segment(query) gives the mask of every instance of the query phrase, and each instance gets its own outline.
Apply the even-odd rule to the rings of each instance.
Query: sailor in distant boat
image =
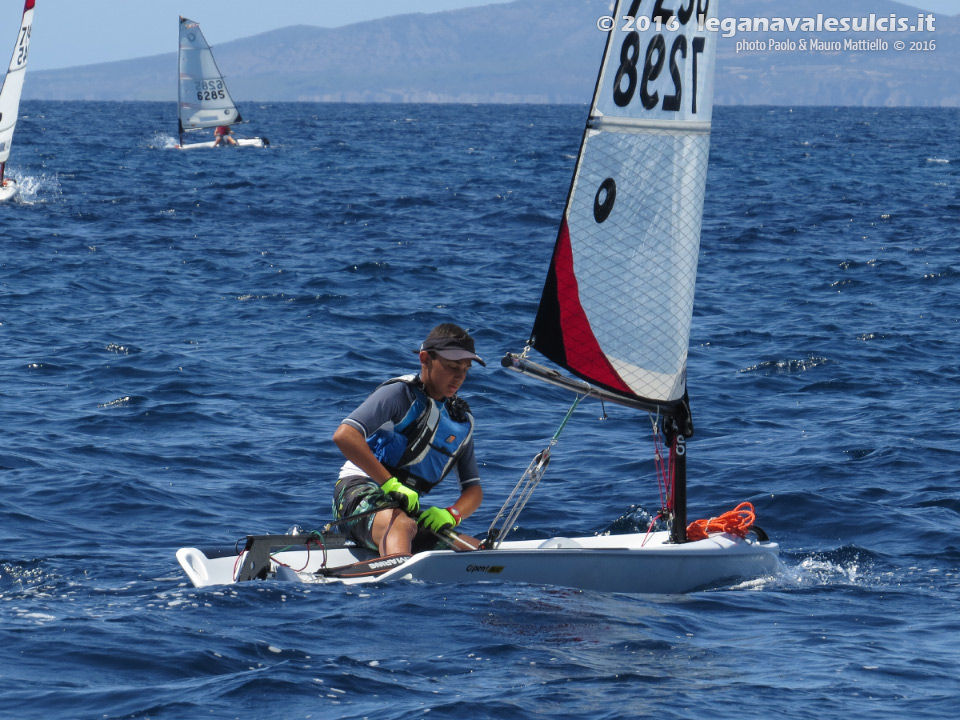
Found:
[[[419,349],[420,374],[394,378],[381,385],[339,425],[332,438],[346,459],[334,490],[333,511],[337,519],[360,515],[357,521],[345,524],[345,530],[352,540],[383,555],[410,554],[426,534],[455,527],[479,508],[483,497],[473,440],[474,421],[467,404],[457,394],[473,361],[486,365],[476,353],[474,339],[459,326],[447,323],[433,328]],[[460,497],[447,508],[435,506],[420,512],[420,495],[426,495],[451,472],[459,478]],[[375,508],[390,505],[377,513]]]
[[[215,138],[214,143],[214,147],[217,147],[224,143],[236,146],[238,144],[231,134],[232,132],[229,125],[223,125],[215,128],[214,134]]]

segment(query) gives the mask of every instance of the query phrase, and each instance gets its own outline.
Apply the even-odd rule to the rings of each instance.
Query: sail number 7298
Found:
[[[697,113],[698,57],[705,51],[705,36],[695,36],[689,44],[685,33],[677,34],[668,50],[664,33],[657,32],[653,34],[642,57],[643,67],[637,70],[641,59],[641,39],[636,27],[651,27],[650,23],[638,24],[636,20],[643,0],[633,0],[626,16],[625,30],[629,29],[620,48],[619,63],[613,84],[613,100],[618,107],[627,107],[637,94],[645,110],[654,110],[659,104],[664,111],[679,112],[683,107],[685,94],[683,65],[688,59],[692,64],[690,96],[690,112]],[[653,6],[649,16],[654,28],[680,29],[706,16],[710,0],[672,0],[681,4],[676,11],[664,7],[665,0],[646,3]],[[669,78],[660,79],[666,65],[669,69]]]

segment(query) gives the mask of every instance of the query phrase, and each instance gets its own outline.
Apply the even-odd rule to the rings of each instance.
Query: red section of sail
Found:
[[[600,346],[591,328],[587,317],[580,302],[579,287],[574,271],[573,256],[567,222],[564,216],[561,226],[556,249],[554,266],[564,349],[568,368],[586,379],[611,389],[631,395],[636,394],[622,379],[610,363]]]
[[[24,8],[24,12],[33,9],[35,4],[35,0],[26,0]]]

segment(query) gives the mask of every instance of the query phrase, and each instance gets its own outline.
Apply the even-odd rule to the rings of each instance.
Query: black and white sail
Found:
[[[531,337],[532,346],[555,363],[590,383],[623,398],[662,407],[681,402],[686,391],[686,369],[697,267],[711,123],[716,31],[709,28],[717,16],[717,0],[685,0],[669,3],[621,0],[616,8],[575,171]]]

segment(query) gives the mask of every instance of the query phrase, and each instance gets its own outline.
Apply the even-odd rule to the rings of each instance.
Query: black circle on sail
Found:
[[[594,217],[597,223],[601,223],[605,221],[612,211],[615,202],[616,194],[616,184],[613,178],[607,177],[600,185],[595,196],[594,207]],[[605,196],[601,203],[601,195]]]

